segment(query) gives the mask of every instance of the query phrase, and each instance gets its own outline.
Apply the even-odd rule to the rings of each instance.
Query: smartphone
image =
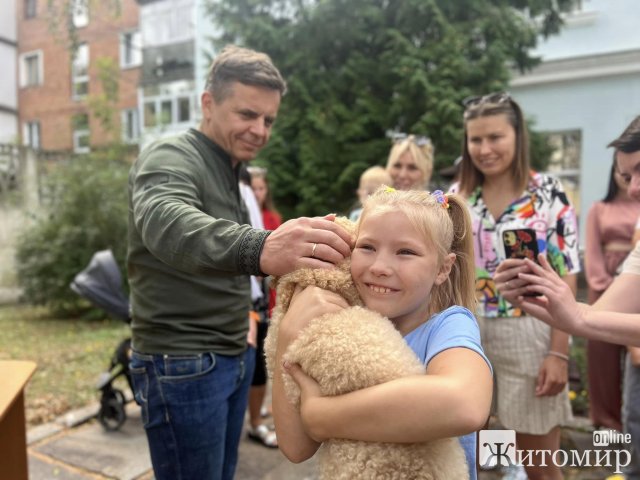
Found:
[[[535,231],[529,228],[524,228],[522,229],[507,230],[502,233],[502,238],[504,246],[506,258],[528,258],[533,261],[537,262],[538,250],[538,246]]]
[[[539,252],[536,235],[534,230],[529,228],[506,230],[502,233],[502,239],[505,251],[505,255],[507,259],[512,258],[527,258],[538,263],[537,257]],[[536,293],[529,293],[524,296],[539,296],[542,294]]]

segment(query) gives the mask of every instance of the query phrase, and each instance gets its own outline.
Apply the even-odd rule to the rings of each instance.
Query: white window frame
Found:
[[[195,99],[193,95],[185,92],[172,95],[166,95],[150,97],[145,97],[143,103],[143,122],[140,123],[147,129],[159,129],[177,126],[186,126],[195,122]],[[179,100],[186,99],[189,101],[189,118],[178,122],[179,114]],[[146,125],[146,104],[153,104],[155,108],[155,115],[156,121],[152,124]],[[168,102],[170,105],[170,117],[167,122],[162,122],[162,106]]]
[[[72,119],[72,126],[73,148],[74,153],[88,153],[91,151],[90,146],[90,128],[89,123],[90,119],[88,114],[77,114],[80,115],[86,115],[87,119],[87,127],[78,129],[75,123],[75,115]],[[80,141],[83,137],[87,137],[87,145],[81,145],[81,141]]]
[[[578,129],[562,129],[564,130],[545,131],[544,134],[547,138],[547,142],[550,142],[549,137],[553,135],[565,138],[569,136],[575,136],[579,143],[577,150],[577,165],[569,166],[562,163],[555,165],[551,163],[548,165],[546,173],[550,174],[558,178],[563,184],[566,193],[570,198],[570,200],[578,215],[581,211],[580,199],[581,191],[580,177],[582,161],[582,149],[584,138],[582,130]],[[565,152],[565,147],[564,142],[560,149],[554,149],[553,155],[558,155]]]
[[[140,124],[138,111],[135,107],[131,109],[126,109],[121,111],[121,121],[122,139],[124,143],[137,143],[140,138]]]
[[[195,0],[167,0],[162,2],[155,2],[145,6],[145,13],[141,17],[141,26],[142,36],[145,47],[152,46],[160,46],[190,40],[195,38],[195,26],[193,15]]]
[[[142,37],[140,31],[136,30],[120,33],[120,67],[123,69],[137,67],[142,64]]]
[[[22,88],[39,86],[43,84],[44,82],[43,54],[42,50],[34,50],[36,51],[25,52],[20,55],[20,87]],[[35,58],[37,71],[36,69],[37,78],[35,79],[35,83],[31,83],[29,76],[28,61]]]
[[[89,9],[88,0],[71,0],[71,13],[73,25],[77,28],[82,28],[87,26],[89,22]]]
[[[75,100],[85,98],[89,91],[89,76],[90,54],[89,45],[85,43],[78,45],[75,57],[72,62],[71,69],[71,84],[72,98]],[[81,94],[77,94],[77,87],[86,83],[86,92]],[[78,74],[77,70],[81,70],[82,73]]]
[[[23,146],[30,147],[37,150],[41,148],[41,133],[40,122],[36,120],[37,121],[29,121],[23,123],[23,130],[22,134],[23,138]]]

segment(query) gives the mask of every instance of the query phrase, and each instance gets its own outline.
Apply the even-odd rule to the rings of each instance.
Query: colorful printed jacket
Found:
[[[488,317],[516,317],[524,314],[521,310],[511,305],[498,293],[492,276],[500,262],[505,259],[504,247],[502,247],[502,231],[520,228],[530,228],[535,230],[539,253],[545,253],[552,267],[562,276],[579,272],[578,232],[576,214],[569,202],[560,181],[548,175],[532,172],[528,186],[521,197],[508,206],[498,219],[494,219],[482,198],[482,187],[478,187],[467,200],[472,218],[476,268],[476,293],[479,304],[477,315]],[[458,184],[454,184],[449,191],[458,192]]]

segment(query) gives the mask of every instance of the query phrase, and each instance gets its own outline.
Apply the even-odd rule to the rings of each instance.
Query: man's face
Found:
[[[279,91],[261,87],[246,85],[239,82],[231,84],[229,96],[217,104],[210,92],[204,92],[201,99],[202,103],[203,119],[200,127],[201,131],[227,152],[232,158],[234,166],[239,162],[252,160],[268,141],[280,104],[281,96]]]
[[[616,154],[616,169],[618,174],[621,179],[622,183],[628,186],[628,194],[633,198],[640,201],[640,151],[629,153],[618,151]]]

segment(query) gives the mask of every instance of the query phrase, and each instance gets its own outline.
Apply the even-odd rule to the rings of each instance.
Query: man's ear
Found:
[[[208,119],[211,111],[214,106],[215,102],[212,94],[208,91],[204,91],[201,95],[201,107],[203,118]]]
[[[444,259],[440,267],[439,273],[436,277],[435,281],[435,285],[440,285],[446,281],[456,260],[456,255],[453,253],[449,253]]]

